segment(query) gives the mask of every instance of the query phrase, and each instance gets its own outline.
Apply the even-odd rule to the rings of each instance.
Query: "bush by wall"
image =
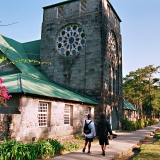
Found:
[[[9,159],[16,160],[34,160],[38,158],[43,158],[47,159],[48,158],[53,157],[56,152],[61,152],[59,151],[64,150],[65,146],[64,146],[57,140],[53,139],[49,139],[47,140],[41,140],[37,142],[30,142],[25,144],[22,142],[18,142],[14,140],[4,140],[4,142],[0,144],[0,160],[11,160]]]

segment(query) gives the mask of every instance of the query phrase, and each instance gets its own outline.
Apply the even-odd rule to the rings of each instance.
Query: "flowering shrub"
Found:
[[[6,86],[4,86],[1,84],[5,81],[1,78],[0,79],[0,104],[6,105],[6,100],[12,97],[11,95],[8,95],[8,88],[7,90]]]

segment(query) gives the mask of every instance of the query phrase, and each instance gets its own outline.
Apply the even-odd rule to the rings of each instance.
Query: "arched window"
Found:
[[[117,88],[118,84],[116,83],[119,83],[117,76],[119,75],[117,71],[118,63],[117,44],[116,37],[113,31],[111,30],[108,35],[108,50],[110,57],[111,64],[110,67],[110,76],[109,74],[110,78],[110,92],[116,94],[117,92]]]

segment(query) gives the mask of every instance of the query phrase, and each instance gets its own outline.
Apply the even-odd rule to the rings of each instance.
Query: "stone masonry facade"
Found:
[[[35,136],[35,138],[36,142],[38,140],[50,138],[58,139],[60,140],[69,139],[73,137],[82,133],[82,125],[85,119],[87,114],[90,113],[94,115],[94,108],[95,106],[85,104],[66,101],[57,100],[42,98],[25,96],[21,96],[17,99],[19,99],[18,106],[19,113],[15,114],[15,112],[13,113],[5,112],[3,115],[3,111],[7,108],[11,108],[16,106],[18,105],[14,105],[10,104],[6,107],[2,107],[1,109],[0,120],[0,131],[3,131],[4,133],[8,133],[9,137],[18,141],[24,141],[22,142],[32,141]],[[40,126],[39,117],[42,113],[39,113],[39,107],[40,103],[43,103],[48,105],[47,119],[47,125],[45,126]],[[65,107],[66,105],[70,107],[70,111],[69,124],[65,124]],[[12,103],[14,102],[13,100]],[[93,118],[94,121],[94,116]]]
[[[49,66],[41,66],[45,73],[54,81],[70,87],[75,90],[97,99],[102,103],[95,110],[95,119],[97,119],[102,112],[106,114],[110,120],[113,129],[119,129],[121,120],[123,116],[122,80],[122,42],[120,30],[120,19],[109,1],[105,0],[71,0],[54,5],[44,7],[44,13],[42,26],[41,45],[41,51],[40,55],[41,61],[49,61],[53,64]],[[64,38],[64,46],[67,50],[67,43],[69,48],[75,47],[77,49],[81,50],[73,55],[66,52],[66,55],[60,54],[57,49],[62,48],[62,53],[63,53],[62,43],[57,44],[57,38],[61,30],[66,27],[68,29],[68,33],[72,35],[67,26],[79,26],[83,29],[85,38],[84,42],[83,49],[79,46],[76,47],[72,44],[77,40],[72,37],[66,43]]]

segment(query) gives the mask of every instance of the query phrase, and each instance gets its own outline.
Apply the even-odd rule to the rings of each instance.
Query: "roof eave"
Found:
[[[44,97],[54,99],[60,100],[63,101],[61,100],[66,101],[71,101],[77,103],[88,104],[93,105],[97,105],[100,103],[94,102],[96,103],[92,102],[94,103],[90,102],[89,104],[89,102],[81,101],[72,100],[61,98],[56,97],[52,97],[44,95],[35,94],[27,92],[22,92],[24,91],[20,92],[18,92],[23,94],[26,95],[30,95]]]

